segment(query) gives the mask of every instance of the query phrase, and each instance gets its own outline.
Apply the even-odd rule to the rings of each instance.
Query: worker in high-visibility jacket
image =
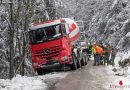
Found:
[[[92,53],[94,57],[94,62],[93,66],[95,66],[97,61],[96,54],[96,50],[94,44],[92,48]]]
[[[94,42],[92,49],[92,50],[94,57],[94,64],[93,65],[95,66],[100,64],[100,58],[103,52],[103,49],[95,43]]]

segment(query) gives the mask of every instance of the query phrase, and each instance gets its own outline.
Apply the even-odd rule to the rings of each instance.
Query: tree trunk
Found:
[[[50,18],[53,19],[56,17],[56,13],[54,0],[44,0],[46,5],[46,8],[48,12]]]
[[[10,59],[9,57],[10,61],[10,73],[9,71],[10,75],[10,79],[13,78],[14,74],[14,62],[13,58],[14,54],[14,46],[13,42],[14,40],[13,39],[14,35],[13,31],[14,33],[13,29],[14,31],[14,27],[13,14],[13,5],[14,4],[10,3],[10,26],[11,24],[10,29]],[[12,2],[12,0],[9,1]]]

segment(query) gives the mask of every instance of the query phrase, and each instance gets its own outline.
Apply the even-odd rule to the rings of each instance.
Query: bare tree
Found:
[[[2,55],[3,55],[0,59],[6,62],[9,62],[9,78],[11,78],[15,75],[19,73],[19,74],[23,75],[28,72],[32,71],[33,73],[33,69],[31,64],[28,40],[28,35],[25,33],[29,31],[28,30],[29,25],[33,20],[37,13],[36,12],[36,0],[9,0],[9,2],[4,2],[4,0],[2,5],[5,7],[6,16],[4,16],[4,13],[2,17],[7,23],[8,28],[9,29],[5,30],[6,35],[5,33],[4,38],[2,35],[5,44],[7,44],[3,47],[6,47],[5,52],[4,51]],[[52,19],[55,17],[55,5],[54,1],[49,0],[41,0],[44,2],[42,3],[44,7],[41,11],[39,10],[42,16],[42,18],[43,20]],[[39,17],[41,16],[38,16],[37,20],[39,20]]]
[[[50,18],[53,19],[56,17],[56,9],[54,0],[44,0],[46,7],[46,9],[48,13]]]
[[[13,59],[14,53],[14,46],[13,41],[14,43],[14,37],[13,39],[14,35],[14,24],[13,11],[13,5],[12,0],[10,0],[10,26],[11,24],[10,29],[10,59],[9,57],[10,61],[10,79],[13,77],[14,73],[14,63],[13,65],[14,61]]]

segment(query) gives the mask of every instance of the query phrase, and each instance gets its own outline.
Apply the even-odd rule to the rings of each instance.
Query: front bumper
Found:
[[[63,66],[59,63],[55,63],[53,64],[43,65],[45,64],[41,65],[42,70],[43,69],[52,69],[53,68]]]

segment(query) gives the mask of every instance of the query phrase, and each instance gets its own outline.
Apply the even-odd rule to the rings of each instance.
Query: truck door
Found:
[[[69,48],[70,48],[70,43],[69,32],[70,34],[69,29],[69,25],[67,24],[62,24],[61,27],[63,34],[63,41],[64,47]]]

